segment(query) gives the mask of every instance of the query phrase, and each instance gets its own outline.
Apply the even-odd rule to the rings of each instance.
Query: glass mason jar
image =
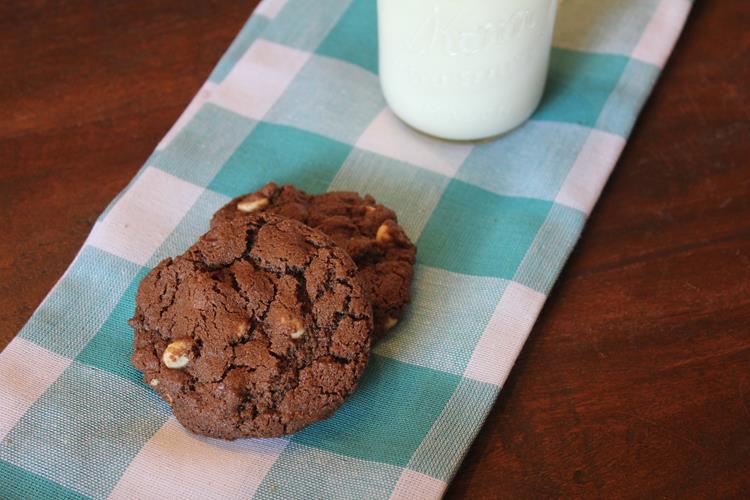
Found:
[[[409,125],[431,135],[454,140],[473,140],[495,136],[511,130],[528,119],[540,102],[544,89],[558,0],[378,0],[379,68],[382,90],[393,112]]]

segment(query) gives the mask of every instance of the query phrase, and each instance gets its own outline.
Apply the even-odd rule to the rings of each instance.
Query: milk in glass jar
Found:
[[[512,129],[528,119],[540,102],[544,89],[558,0],[378,0],[379,69],[383,93],[392,110],[406,123],[428,134],[453,140],[472,140],[496,136]]]

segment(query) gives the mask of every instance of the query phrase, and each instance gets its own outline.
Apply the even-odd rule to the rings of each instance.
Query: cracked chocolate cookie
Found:
[[[369,195],[362,197],[352,192],[331,192],[318,195],[310,195],[290,185],[279,186],[271,182],[257,191],[234,199],[215,213],[212,224],[243,217],[255,212],[270,212],[300,221],[325,233],[350,254],[359,269],[359,275],[372,303],[374,318],[374,338],[379,339],[397,324],[410,300],[410,290],[416,253],[416,249],[397,222],[396,214]]]
[[[183,426],[196,433],[218,438],[269,437],[292,433],[333,413],[353,391],[368,359],[373,315],[352,259],[325,235],[295,220],[261,213],[216,224],[180,257],[165,259],[142,280],[137,294],[135,317],[129,322],[135,331],[133,366],[143,372],[145,381],[168,403]]]

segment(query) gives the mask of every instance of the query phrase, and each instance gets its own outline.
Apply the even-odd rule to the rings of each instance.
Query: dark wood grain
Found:
[[[639,121],[624,154],[494,408],[448,492],[450,498],[578,496],[595,497],[750,497],[750,44],[746,0],[699,1],[673,57]],[[161,2],[0,2],[0,200],[4,234],[0,241],[0,348],[11,340],[71,261],[101,210],[125,185],[178,116],[235,35],[256,2],[165,1]]]

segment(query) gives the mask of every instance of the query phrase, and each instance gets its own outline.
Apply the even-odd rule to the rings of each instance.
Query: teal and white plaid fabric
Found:
[[[387,108],[377,83],[376,0],[264,0],[187,109],[129,185],[102,215],[73,263],[17,337],[0,355],[0,498],[66,498],[433,498],[441,496],[496,398],[550,290],[618,158],[636,118],[670,52],[691,7],[690,0],[564,0],[559,16],[546,97],[531,121],[498,141],[476,145],[446,143],[421,136],[402,125]],[[419,249],[413,305],[389,338],[377,346],[357,392],[334,416],[285,439],[225,442],[198,437],[185,432],[129,363],[133,333],[126,322],[133,312],[136,287],[149,268],[165,257],[182,253],[208,226],[210,215],[232,197],[270,182],[293,183],[309,191],[348,190],[370,193],[394,210]]]

